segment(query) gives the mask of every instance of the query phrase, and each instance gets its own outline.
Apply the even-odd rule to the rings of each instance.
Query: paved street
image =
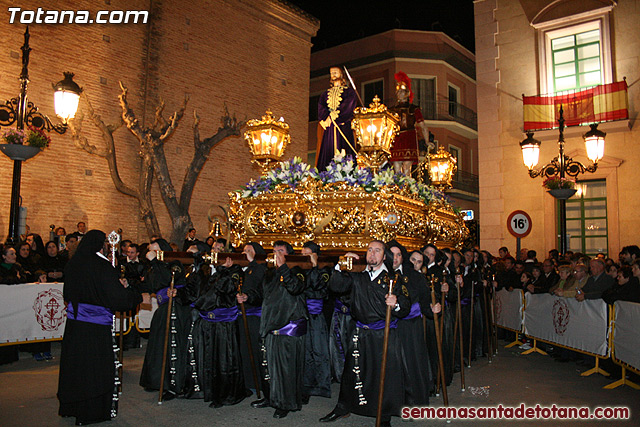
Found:
[[[523,402],[530,406],[551,404],[585,406],[628,406],[631,410],[632,419],[625,422],[600,421],[579,422],[579,426],[640,425],[640,392],[625,386],[610,391],[601,388],[612,381],[600,375],[581,377],[580,372],[588,369],[572,363],[558,363],[548,357],[537,355],[520,356],[521,349],[502,349],[491,365],[483,358],[476,362],[471,369],[466,371],[467,392],[461,393],[459,375],[455,376],[449,394],[450,406],[494,406],[499,404],[517,406]],[[333,398],[329,399],[315,397],[299,412],[289,414],[284,420],[272,419],[273,409],[254,409],[249,406],[250,398],[235,406],[212,410],[203,401],[176,399],[157,406],[157,394],[144,392],[137,384],[144,355],[144,348],[125,352],[124,392],[117,418],[107,425],[116,426],[203,426],[207,425],[236,426],[277,425],[281,426],[322,425],[318,419],[331,411],[337,399],[338,385],[333,386]],[[21,353],[21,361],[0,367],[0,426],[73,426],[73,419],[63,419],[57,416],[58,403],[55,395],[57,387],[60,344],[55,342],[52,347],[55,360],[50,362],[35,362],[28,353]],[[337,426],[374,426],[375,419],[353,415],[332,425]],[[494,420],[480,423],[488,426],[519,425],[536,426],[540,421],[524,422]],[[422,425],[474,425],[478,422],[455,421],[448,424],[444,421],[419,421]],[[560,422],[554,419],[548,425],[575,425],[577,421]],[[441,398],[433,398],[432,405],[439,406],[443,403]],[[391,424],[397,426],[405,423],[395,417]]]

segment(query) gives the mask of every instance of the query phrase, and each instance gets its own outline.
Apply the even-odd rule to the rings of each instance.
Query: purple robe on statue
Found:
[[[338,125],[337,130],[332,122],[326,129],[325,128],[320,147],[316,155],[316,165],[319,171],[324,171],[333,158],[335,149],[339,150],[345,150],[347,155],[356,156],[354,151],[355,145],[354,136],[351,127],[351,121],[353,117],[353,111],[356,105],[357,96],[355,92],[352,88],[344,86],[330,88],[321,95],[318,105],[318,120],[322,121],[329,117],[330,111],[338,111],[338,116],[335,121]],[[349,142],[346,142],[344,136],[346,136]]]

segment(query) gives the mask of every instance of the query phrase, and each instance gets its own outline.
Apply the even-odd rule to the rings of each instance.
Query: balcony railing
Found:
[[[452,183],[453,189],[464,191],[469,193],[478,194],[479,192],[479,188],[478,175],[473,174],[465,171],[459,171],[453,176]]]
[[[455,102],[451,102],[447,100],[441,100],[439,101],[423,101],[421,107],[422,113],[425,120],[455,121],[472,129],[477,131],[477,113],[461,104]]]

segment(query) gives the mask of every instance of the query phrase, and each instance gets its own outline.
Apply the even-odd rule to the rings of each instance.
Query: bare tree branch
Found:
[[[89,153],[97,155],[106,159],[108,163],[111,177],[117,190],[125,194],[139,199],[139,192],[133,188],[125,184],[120,177],[117,163],[115,146],[113,134],[123,124],[122,119],[118,124],[106,125],[99,115],[96,114],[86,93],[82,93],[82,99],[86,102],[88,115],[96,127],[101,131],[102,137],[105,147],[102,149],[90,144],[87,139],[81,132],[82,114],[81,114],[76,126],[70,123],[71,136],[74,141],[76,146],[83,149]]]
[[[216,134],[203,140],[200,140],[199,124],[200,118],[194,110],[194,123],[193,127],[194,135],[194,145],[195,149],[193,157],[186,171],[180,194],[180,208],[184,210],[188,210],[197,179],[212,149],[227,138],[240,135],[240,130],[244,123],[238,123],[235,117],[231,118],[225,104],[225,108],[224,115],[220,118],[223,125]]]

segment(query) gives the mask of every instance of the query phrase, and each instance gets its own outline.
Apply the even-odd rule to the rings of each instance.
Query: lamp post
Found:
[[[535,178],[539,176],[548,177],[558,176],[561,180],[568,176],[575,178],[579,175],[587,172],[592,173],[597,170],[598,162],[604,157],[604,145],[606,133],[597,129],[598,124],[590,124],[591,129],[583,135],[588,158],[592,161],[591,165],[586,166],[579,162],[575,161],[564,153],[564,124],[563,109],[561,104],[558,121],[559,125],[559,136],[558,141],[559,153],[558,157],[553,159],[547,164],[537,170],[533,169],[538,163],[541,142],[533,138],[533,132],[527,133],[527,138],[520,143],[524,164],[528,167],[530,178]],[[576,190],[565,192],[555,192],[551,189],[550,194],[559,200],[560,210],[560,253],[565,254],[567,249],[566,206],[566,200],[575,194]]]
[[[65,79],[53,86],[56,92],[55,100],[56,106],[56,113],[64,114],[62,124],[53,124],[49,118],[38,111],[37,107],[27,99],[27,88],[29,81],[28,69],[30,49],[29,42],[30,34],[27,26],[24,35],[24,43],[22,47],[22,70],[19,78],[20,82],[20,95],[7,101],[0,108],[0,127],[10,126],[14,124],[19,131],[24,131],[25,125],[38,129],[64,134],[67,128],[66,122],[75,116],[81,89],[72,79],[73,73],[65,73]],[[20,191],[22,162],[38,154],[40,150],[29,146],[18,144],[8,144],[3,147],[3,152],[14,161],[9,223],[9,231],[6,242],[13,245],[19,242],[19,223]]]

